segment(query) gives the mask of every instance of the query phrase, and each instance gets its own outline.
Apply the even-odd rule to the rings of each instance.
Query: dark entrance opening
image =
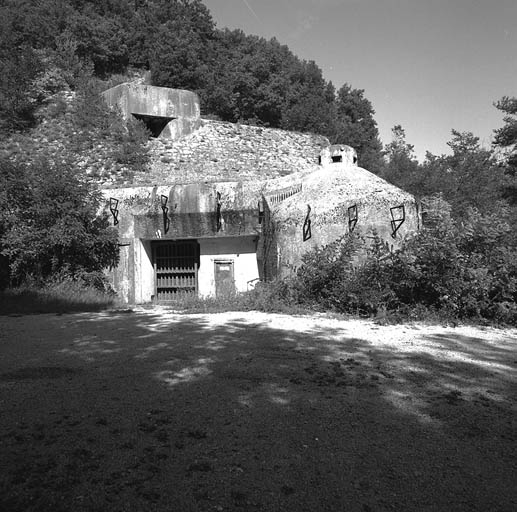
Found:
[[[338,155],[340,156],[332,156],[331,159],[332,157],[332,162],[334,163],[338,163],[342,162],[342,155]]]
[[[155,291],[154,296],[155,300],[160,302],[167,301],[172,301],[186,295],[197,295],[198,289],[198,272],[200,261],[200,248],[199,243],[195,240],[180,240],[178,241],[155,241],[151,242],[153,262],[155,277]]]
[[[158,138],[166,126],[170,121],[174,119],[173,117],[153,116],[138,114],[131,114],[137,119],[144,123],[151,133],[152,137]]]

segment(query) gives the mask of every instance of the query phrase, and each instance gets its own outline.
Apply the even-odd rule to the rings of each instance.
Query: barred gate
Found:
[[[155,279],[155,291],[154,296],[156,301],[160,302],[176,300],[182,296],[189,295],[197,295],[198,289],[199,245],[196,241],[187,240],[187,241],[152,242],[152,248]]]

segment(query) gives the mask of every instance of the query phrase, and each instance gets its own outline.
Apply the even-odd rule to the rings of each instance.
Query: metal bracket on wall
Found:
[[[220,192],[217,192],[217,199],[216,212],[217,232],[221,231],[222,226],[221,215],[221,201],[220,203],[221,196]]]
[[[303,228],[303,240],[304,242],[310,239],[312,235],[311,230],[311,222],[310,215],[311,209],[310,205],[307,205],[307,212],[304,223]]]
[[[168,197],[162,194],[161,197],[161,205],[163,216],[163,221],[164,233],[167,234],[169,230],[170,224],[170,220],[168,216],[168,213],[169,209],[167,206],[168,201]]]
[[[110,197],[110,211],[113,217],[113,222],[115,226],[119,224],[118,215],[119,214],[118,205],[119,201],[117,199],[113,198]]]
[[[391,234],[392,238],[396,238],[396,234],[398,230],[405,220],[405,209],[404,205],[400,205],[395,207],[390,208],[391,218],[392,218],[391,223],[392,232]]]
[[[357,206],[356,204],[348,208],[348,221],[349,231],[351,234],[354,230],[358,220],[358,211]]]

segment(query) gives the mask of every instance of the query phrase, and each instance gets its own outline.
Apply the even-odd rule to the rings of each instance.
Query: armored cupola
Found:
[[[357,153],[355,149],[349,146],[342,144],[334,144],[326,147],[320,152],[319,163],[324,167],[339,164],[347,166],[357,166]]]

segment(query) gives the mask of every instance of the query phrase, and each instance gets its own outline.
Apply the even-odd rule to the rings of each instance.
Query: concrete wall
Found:
[[[154,292],[154,269],[152,259],[151,240],[145,240],[135,239],[135,254],[134,277],[134,303],[144,303],[151,302]]]
[[[249,282],[259,278],[268,280],[278,275],[286,275],[300,265],[303,254],[317,245],[323,246],[349,233],[348,207],[356,205],[358,217],[355,232],[365,237],[371,237],[374,232],[393,247],[397,247],[405,237],[419,229],[419,213],[414,197],[361,168],[353,164],[353,152],[337,149],[352,157],[338,163],[328,163],[318,167],[311,173],[300,173],[266,182],[254,181],[206,183],[104,190],[105,207],[109,212],[109,197],[117,199],[119,239],[122,245],[120,265],[113,273],[113,285],[125,302],[149,302],[154,292],[154,274],[152,266],[151,240],[197,239],[200,244],[199,294],[207,297],[215,294],[214,263],[216,259],[233,261],[236,291],[247,291]],[[393,238],[390,208],[404,205],[405,219]],[[169,231],[165,234],[161,204],[162,195],[167,198]],[[311,235],[306,241],[303,237],[303,228],[310,205]],[[219,226],[217,220],[220,209]]]
[[[118,106],[126,119],[133,114],[144,116],[150,116],[158,118],[170,118],[170,122],[166,126],[161,133],[160,138],[176,140],[180,137],[191,133],[201,126],[200,113],[200,102],[196,94],[190,91],[145,85],[136,83],[124,83],[105,91],[102,95],[110,106]]]
[[[199,291],[200,296],[206,297],[215,295],[215,287],[214,264],[215,260],[229,260],[233,261],[234,267],[234,275],[236,290],[238,292],[243,292],[248,290],[250,281],[253,281],[252,286],[259,277],[258,267],[256,253],[257,237],[253,236],[237,237],[211,239],[200,239],[200,266],[198,275]]]
[[[144,303],[151,301],[154,293],[154,273],[152,258],[151,241],[156,240],[196,239],[200,241],[201,261],[199,278],[200,294],[206,296],[215,294],[214,272],[214,259],[233,259],[237,291],[246,291],[247,282],[259,278],[256,252],[257,242],[261,232],[258,215],[258,192],[250,193],[254,186],[246,187],[241,183],[179,185],[171,187],[144,187],[104,190],[105,203],[104,210],[110,214],[110,198],[116,199],[120,252],[120,264],[111,273],[113,286],[124,302]],[[170,222],[169,231],[165,233],[160,199],[162,195],[166,196],[169,209],[168,217]],[[221,228],[217,229],[217,202],[221,204]],[[237,208],[257,203],[255,210],[241,210]]]
[[[121,301],[125,303],[129,303],[132,302],[131,296],[132,294],[132,281],[133,257],[132,253],[133,247],[129,246],[120,247],[119,254],[119,263],[116,268],[108,272],[110,283]]]
[[[234,266],[235,288],[237,292],[243,292],[253,287],[259,277],[259,273],[256,253],[257,241],[257,236],[246,236],[242,237],[227,237],[221,238],[199,239],[200,249],[200,264],[198,274],[199,295],[204,297],[215,296],[215,272],[214,263],[218,260],[232,261]],[[152,301],[154,292],[154,270],[152,262],[151,240],[142,240],[135,238],[129,245],[121,247],[119,266],[111,274],[113,286],[122,301],[128,303],[147,303]]]
[[[303,191],[289,198],[277,205],[270,206],[269,225],[270,240],[264,239],[263,243],[276,248],[278,263],[278,275],[287,275],[295,270],[301,263],[303,254],[317,246],[324,246],[350,233],[348,208],[355,206],[357,210],[357,223],[353,227],[353,231],[367,240],[376,234],[391,247],[395,248],[399,246],[403,239],[418,230],[420,221],[418,207],[414,197],[361,168],[347,163],[326,165],[308,178],[303,185]],[[405,219],[393,237],[391,208],[394,208],[404,206]],[[309,207],[310,237],[304,241],[303,230]],[[394,211],[396,219],[401,210],[399,209]]]
[[[279,274],[284,276],[296,270],[301,264],[303,254],[311,250],[317,246],[321,247],[329,244],[342,237],[350,234],[350,229],[348,221],[348,204],[357,206],[358,219],[353,232],[368,241],[376,234],[393,249],[399,247],[402,240],[416,231],[419,225],[419,213],[416,203],[404,202],[405,220],[392,238],[392,232],[390,207],[400,206],[400,202],[382,202],[364,203],[357,199],[350,198],[350,203],[343,204],[341,208],[331,214],[336,216],[334,220],[329,222],[326,218],[328,213],[316,205],[311,208],[311,238],[305,241],[303,239],[303,228],[306,212],[286,223],[278,223],[275,230],[275,240],[277,248]]]
[[[133,187],[121,189],[105,189],[103,193],[105,200],[104,210],[109,213],[110,197],[117,201],[118,219],[118,230],[121,238],[164,239],[199,238],[214,236],[255,235],[260,233],[260,226],[258,216],[258,201],[261,197],[258,185],[246,187],[241,183],[219,183],[217,184],[194,184],[153,187]],[[161,196],[167,197],[167,216],[169,220],[168,230],[165,234]],[[217,218],[218,204],[220,205],[220,225],[218,226]]]

